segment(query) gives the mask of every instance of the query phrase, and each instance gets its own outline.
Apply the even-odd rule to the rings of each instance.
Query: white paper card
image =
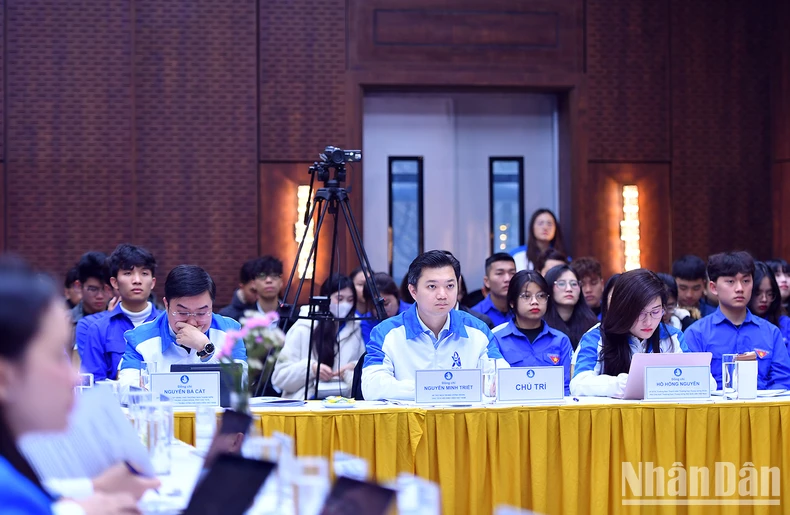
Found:
[[[754,360],[750,361],[736,361],[737,388],[737,399],[755,399],[757,395],[758,365],[757,361]]]
[[[710,367],[700,366],[685,366],[681,367],[663,366],[656,367],[646,366],[645,371],[645,379],[644,400],[706,399],[710,397]]]
[[[416,394],[416,402],[430,404],[449,404],[461,402],[481,402],[481,382],[482,378],[480,369],[456,369],[452,370],[417,370],[415,378]]]
[[[214,372],[154,373],[150,376],[150,387],[152,392],[168,397],[174,406],[196,406],[201,405],[220,406],[220,372]]]
[[[565,391],[564,384],[564,367],[558,366],[547,366],[543,367],[498,368],[497,393],[497,401],[502,402],[536,402],[559,401],[563,400]]]

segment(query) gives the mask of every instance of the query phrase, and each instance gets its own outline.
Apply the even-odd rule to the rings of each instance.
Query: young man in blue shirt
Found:
[[[86,317],[78,322],[76,333],[77,345],[81,360],[81,371],[93,374],[95,381],[117,378],[118,365],[126,349],[125,332],[155,319],[159,313],[149,298],[156,283],[155,273],[156,263],[154,256],[144,248],[128,244],[120,244],[109,257],[107,262],[111,285],[120,293],[120,302],[110,311]]]
[[[471,309],[490,317],[495,327],[508,322],[512,317],[507,300],[508,287],[511,279],[516,274],[516,265],[513,257],[506,253],[495,253],[486,260],[485,267],[484,285],[488,289],[489,293],[485,299]]]
[[[747,307],[753,291],[754,260],[747,252],[729,252],[714,255],[709,258],[707,272],[710,279],[709,290],[718,297],[720,307],[711,315],[703,318],[692,325],[685,332],[686,344],[691,352],[712,352],[711,372],[720,390],[722,386],[722,354],[754,354],[758,363],[758,389],[790,388],[790,360],[779,329],[762,318],[752,315]]]
[[[156,363],[158,372],[169,372],[171,364],[219,363],[215,352],[225,343],[227,332],[241,329],[239,323],[232,319],[212,313],[217,288],[209,274],[200,267],[192,265],[178,265],[166,277],[164,302],[165,312],[160,313],[152,322],[140,326],[125,333],[126,345],[118,376],[121,386],[138,386],[140,382],[140,371],[142,362]],[[233,360],[244,364],[246,371],[246,349],[240,339],[235,345],[231,353]]]
[[[688,311],[690,315],[680,320],[684,330],[698,320],[712,314],[716,311],[716,307],[709,305],[705,299],[705,287],[708,279],[705,262],[697,256],[691,255],[685,255],[674,262],[672,266],[672,275],[678,287],[678,307],[682,310]]]
[[[415,371],[427,369],[477,368],[480,357],[496,358],[500,367],[507,367],[492,333],[484,323],[471,315],[456,309],[460,264],[453,256],[443,251],[433,250],[418,256],[410,265],[408,275],[409,291],[416,303],[407,310],[378,324],[371,332],[362,374],[362,391],[366,400],[396,399],[415,400]]]
[[[92,251],[84,254],[80,259],[77,265],[78,279],[82,293],[82,300],[71,310],[72,320],[75,325],[86,316],[106,311],[111,295],[111,289],[107,281],[105,264],[107,257],[104,253]]]

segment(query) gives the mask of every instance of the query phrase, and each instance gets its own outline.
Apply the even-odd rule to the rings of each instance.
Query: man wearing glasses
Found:
[[[283,269],[283,263],[278,259],[272,256],[267,255],[260,258],[256,261],[254,266],[255,288],[257,292],[257,298],[256,307],[258,311],[264,314],[277,311],[280,305],[280,293],[283,283],[282,279]]]
[[[216,290],[214,282],[206,271],[195,265],[179,265],[169,272],[165,283],[164,312],[151,322],[140,326],[125,333],[126,349],[120,364],[118,378],[121,386],[139,386],[142,363],[156,363],[156,372],[169,372],[171,364],[218,363],[214,351],[225,342],[227,332],[241,329],[239,323],[232,319],[212,313]],[[243,342],[238,340],[231,353],[233,360],[246,365],[246,351]]]
[[[111,289],[107,281],[105,263],[107,256],[100,252],[87,252],[80,259],[77,265],[78,282],[82,291],[82,300],[71,310],[72,320],[75,325],[86,316],[106,311],[111,295]]]

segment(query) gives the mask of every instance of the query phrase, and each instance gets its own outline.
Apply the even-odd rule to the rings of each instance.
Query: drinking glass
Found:
[[[737,398],[737,369],[736,354],[722,354],[722,387],[724,398],[733,399]]]
[[[484,403],[490,403],[494,401],[496,397],[496,359],[485,357],[480,359],[478,365],[481,371],[482,383],[481,387],[482,399]]]
[[[210,447],[216,431],[217,419],[216,408],[212,406],[201,405],[196,407],[195,422],[195,447],[201,455],[205,455],[208,451]]]
[[[144,361],[141,362],[140,375],[140,387],[148,391],[150,390],[150,375],[157,372],[157,362],[148,362]]]
[[[173,435],[174,416],[173,403],[155,400],[140,405],[141,423],[145,425],[147,429],[145,433],[145,443],[156,475],[168,475],[171,470],[172,461],[171,450]]]
[[[295,515],[316,515],[320,513],[330,488],[328,459],[321,457],[297,457],[294,463],[293,493]]]

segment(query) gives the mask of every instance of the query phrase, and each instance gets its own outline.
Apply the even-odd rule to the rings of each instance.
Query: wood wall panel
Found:
[[[202,265],[213,276],[218,286],[218,304],[223,304],[231,298],[241,264],[258,254],[258,213],[256,85],[256,2],[252,0],[235,0],[231,2],[180,0],[163,3],[157,0],[135,0],[134,94],[134,120],[136,191],[135,241],[150,246],[165,272],[177,264],[190,263]]]
[[[673,256],[691,253],[705,257],[711,253],[738,248],[749,250],[759,258],[767,258],[771,253],[770,157],[769,83],[771,0],[744,2],[709,0],[671,0],[672,49],[672,68],[671,72],[673,153],[672,172]]]
[[[518,2],[503,0],[459,0],[452,2],[444,0],[373,0],[352,0],[349,5],[350,27],[366,27],[370,29],[353,32],[348,54],[352,68],[379,68],[399,64],[414,68],[450,69],[471,66],[515,68],[519,70],[576,72],[581,70],[583,54],[579,45],[583,21],[582,3],[577,0],[548,1],[544,0],[525,0]]]
[[[260,161],[284,161],[303,162],[317,160],[319,152],[329,145],[347,147],[346,109],[348,101],[346,97],[346,0],[268,0],[261,3],[259,40],[260,50]],[[363,29],[355,26],[354,31]]]
[[[790,22],[790,2],[777,0],[773,34],[773,52],[771,56],[771,105],[772,127],[772,170],[771,183],[774,227],[773,236],[773,256],[780,256],[790,260],[790,32],[786,28]]]
[[[622,163],[590,163],[589,171],[595,182],[594,196],[598,199],[600,208],[597,223],[593,231],[593,242],[592,254],[601,261],[605,277],[623,270],[624,259],[619,222],[623,219],[622,206],[622,186],[627,185],[636,185],[639,190],[640,243],[641,261],[642,266],[657,271],[669,271],[671,264],[670,248],[671,214],[667,202],[670,190],[670,164]]]
[[[655,0],[587,0],[587,72],[589,95],[590,138],[589,159],[604,161],[632,161],[667,162],[671,159],[670,129],[669,50],[669,13],[668,2]]]
[[[6,148],[6,249],[27,257],[34,265],[64,274],[86,250],[112,251],[116,244],[132,237],[134,169],[130,144],[132,137],[130,1],[109,2],[42,0],[6,0],[6,81],[7,85]]]

